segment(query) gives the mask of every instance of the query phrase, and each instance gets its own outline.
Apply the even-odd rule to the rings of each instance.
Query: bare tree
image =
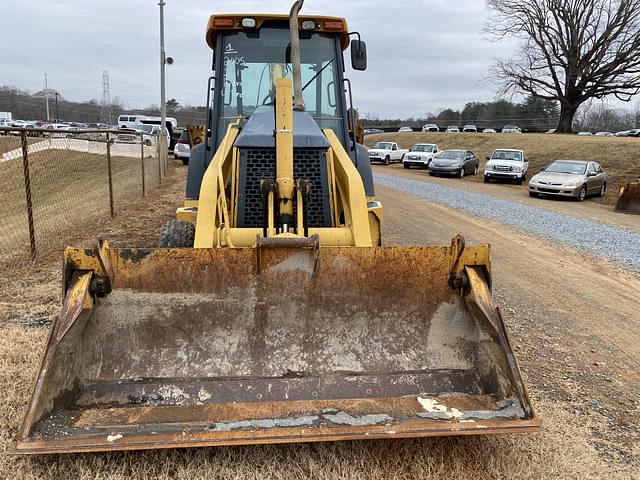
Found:
[[[493,13],[485,30],[494,38],[514,37],[521,41],[519,54],[515,58],[496,61],[491,71],[503,86],[503,92],[515,91],[524,92],[545,99],[558,101],[561,107],[557,132],[571,132],[574,117],[579,106],[590,99],[600,99],[612,95],[623,101],[628,101],[640,91],[640,0],[486,0]]]

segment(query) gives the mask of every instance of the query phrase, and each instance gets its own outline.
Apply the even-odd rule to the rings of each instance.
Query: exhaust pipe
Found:
[[[291,61],[293,69],[293,110],[298,111],[304,111],[305,107],[302,95],[301,68],[300,49],[299,26],[298,15],[303,5],[304,0],[296,0],[290,11],[289,20],[291,35]]]

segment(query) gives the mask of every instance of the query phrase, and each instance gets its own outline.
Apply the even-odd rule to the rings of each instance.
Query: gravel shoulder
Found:
[[[487,184],[473,180],[478,178],[469,177],[463,180],[446,177],[430,177],[425,169],[404,169],[401,164],[393,164],[388,166],[374,166],[374,174],[377,178],[378,174],[393,175],[414,180],[422,181],[432,184],[464,189],[465,191],[479,193],[493,197],[544,209],[549,211],[625,228],[640,233],[640,216],[614,213],[612,205],[589,199],[580,203],[570,199],[558,198],[533,198],[529,197],[526,185],[519,186],[507,183],[491,183]],[[617,191],[609,189],[606,196],[617,198]],[[477,175],[481,178],[482,171]]]
[[[564,214],[533,206],[502,199],[481,193],[467,191],[464,185],[449,186],[382,173],[377,171],[375,177],[376,185],[388,187],[489,220],[495,221],[533,236],[546,239],[558,244],[572,247],[581,252],[617,263],[631,272],[640,275],[640,233],[621,227]]]

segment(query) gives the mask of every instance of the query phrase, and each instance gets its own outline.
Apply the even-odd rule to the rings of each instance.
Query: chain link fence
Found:
[[[148,135],[138,131],[96,130],[57,130],[7,127],[0,129],[0,268],[9,269],[23,266],[52,251],[64,247],[69,239],[87,230],[98,220],[116,215],[133,202],[160,185],[168,172],[167,155],[160,155],[160,138],[155,135]]]

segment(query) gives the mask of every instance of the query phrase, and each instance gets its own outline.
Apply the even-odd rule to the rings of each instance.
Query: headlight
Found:
[[[563,184],[563,186],[572,187],[576,187],[580,185],[582,183],[578,180],[573,180],[575,181],[570,181]]]
[[[520,172],[522,171],[522,167],[518,166],[514,166],[513,168],[513,172]]]
[[[453,167],[460,167],[463,165],[459,162],[456,162],[451,165]]]

